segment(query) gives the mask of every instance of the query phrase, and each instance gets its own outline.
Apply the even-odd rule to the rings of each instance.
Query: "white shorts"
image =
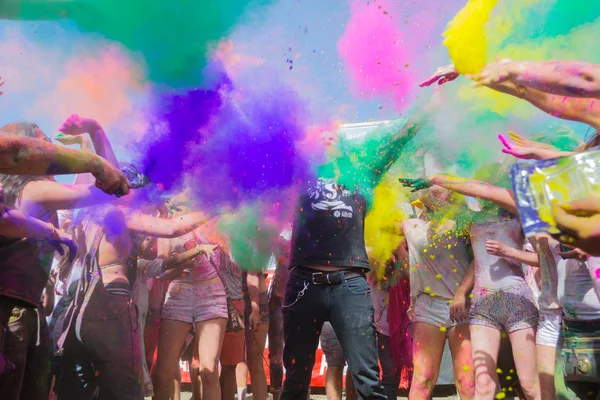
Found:
[[[541,311],[540,310],[536,335],[536,345],[541,345],[556,348],[558,347],[560,335],[562,319],[562,314],[560,309],[555,311]]]
[[[420,294],[417,299],[414,306],[414,317],[412,321],[414,323],[424,323],[439,327],[443,327],[449,330],[459,324],[465,324],[469,322],[467,319],[457,324],[450,319],[450,301],[436,298],[425,294]]]

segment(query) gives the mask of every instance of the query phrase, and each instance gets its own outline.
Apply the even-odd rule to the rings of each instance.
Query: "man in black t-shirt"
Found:
[[[300,195],[295,217],[292,236],[290,272],[283,303],[284,333],[285,340],[284,359],[286,374],[282,399],[306,399],[308,392],[321,330],[324,321],[330,321],[341,344],[359,397],[363,399],[386,399],[380,381],[373,311],[369,285],[364,277],[369,265],[364,238],[364,223],[370,196],[380,178],[397,159],[401,149],[415,134],[420,124],[420,119],[413,121],[389,124],[384,127],[389,132],[364,143],[359,148],[342,150],[342,156],[321,167],[318,179]]]

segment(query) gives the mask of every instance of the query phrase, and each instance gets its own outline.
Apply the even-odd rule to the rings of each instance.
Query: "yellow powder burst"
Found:
[[[441,274],[437,274],[436,277],[436,279],[441,280],[442,279],[442,275]]]
[[[485,25],[489,19],[492,11],[496,5],[497,0],[469,0],[465,7],[449,22],[448,27],[444,33],[444,44],[448,49],[451,58],[458,72],[462,74],[471,74],[479,72],[485,65],[487,60],[487,47]]]
[[[446,332],[447,330],[447,328],[445,327],[440,327],[440,332]]]
[[[396,249],[403,239],[401,223],[405,216],[402,210],[398,205],[404,198],[399,184],[393,183],[382,182],[375,188],[374,192],[373,205],[365,221],[365,237],[367,248],[369,248],[369,258],[375,265],[378,279],[382,279],[385,274],[385,270],[386,264],[391,257],[394,250]]]
[[[507,395],[503,392],[498,393],[495,397],[497,399],[504,399],[506,396]]]

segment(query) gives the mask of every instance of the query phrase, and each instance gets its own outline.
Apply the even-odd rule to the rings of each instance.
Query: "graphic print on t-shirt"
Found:
[[[316,211],[334,211],[333,216],[337,218],[352,218],[353,214],[353,207],[344,202],[344,198],[350,197],[351,193],[342,186],[335,183],[333,179],[327,179],[319,178],[315,186],[308,189],[308,194],[311,201],[311,208]]]

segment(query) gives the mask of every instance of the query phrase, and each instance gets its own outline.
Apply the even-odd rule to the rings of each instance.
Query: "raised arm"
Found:
[[[149,236],[164,238],[173,238],[181,236],[196,229],[208,220],[206,214],[197,212],[181,216],[174,217],[170,219],[163,219],[154,217],[139,213],[134,213],[126,215],[126,222],[127,226],[131,231]]]
[[[415,191],[425,189],[433,185],[437,185],[460,194],[467,196],[479,198],[490,201],[496,204],[500,207],[518,216],[518,212],[513,190],[498,187],[479,180],[461,178],[439,175],[434,175],[429,178],[421,179],[398,179],[406,187],[411,187]]]
[[[75,114],[71,114],[58,130],[67,135],[82,135],[86,133],[89,134],[91,140],[96,154],[105,159],[114,166],[118,168],[119,164],[113,149],[101,125],[96,120],[89,118],[83,118]]]
[[[473,77],[479,84],[485,85],[498,82],[509,81],[548,93],[565,96],[591,98],[600,99],[600,65],[579,61],[556,61],[538,62],[516,61],[503,61],[487,65],[481,72]]]
[[[474,79],[479,79],[478,83],[496,91],[520,98],[527,101],[537,108],[552,116],[563,119],[585,123],[592,126],[595,130],[600,130],[600,106],[594,99],[575,96],[569,94],[565,96],[553,94],[543,90],[539,90],[524,82],[517,82],[514,80],[497,80],[480,78],[476,75]],[[437,69],[429,79],[421,84],[421,86],[427,86],[439,80],[439,84],[454,80],[459,76],[452,65],[448,65]],[[492,64],[500,70],[509,63],[503,62]]]
[[[111,165],[104,159],[94,154],[54,145],[43,140],[23,137],[0,136],[0,173],[8,175],[50,175],[92,173],[98,182],[98,187],[109,194],[113,194],[120,189],[125,194],[129,192],[129,183],[123,173]]]

